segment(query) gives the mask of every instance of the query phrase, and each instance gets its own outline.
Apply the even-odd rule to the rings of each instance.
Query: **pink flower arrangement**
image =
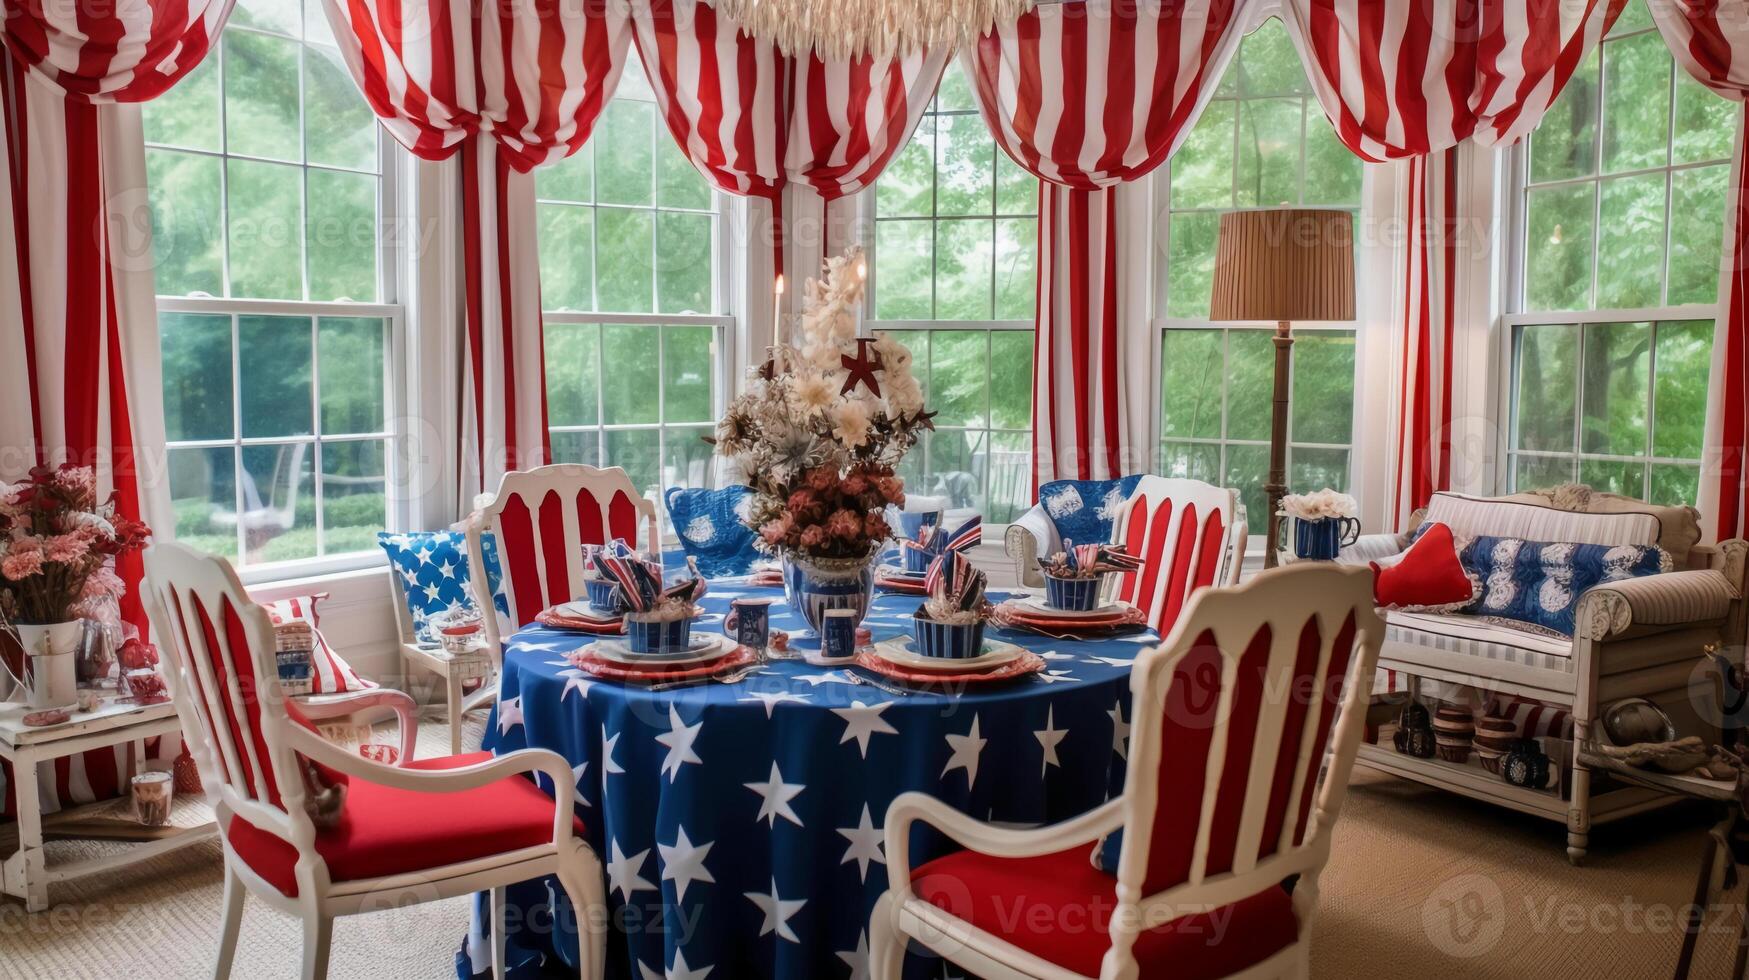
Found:
[[[87,600],[119,597],[124,583],[113,569],[116,558],[143,549],[151,533],[147,525],[118,513],[113,499],[99,503],[96,492],[96,476],[92,467],[67,465],[58,468],[36,467],[22,483],[0,486],[0,614],[10,621],[41,624],[65,621],[76,615],[75,607]]]

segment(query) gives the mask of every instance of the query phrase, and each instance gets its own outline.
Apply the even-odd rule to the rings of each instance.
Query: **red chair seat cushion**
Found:
[[[1091,867],[1084,844],[1052,854],[1030,858],[999,858],[968,851],[953,853],[914,869],[913,888],[918,897],[1026,951],[1080,975],[1097,976],[1110,942],[1108,930],[1116,902],[1115,879]],[[1296,941],[1299,929],[1289,895],[1277,886],[1256,895],[1208,913],[1181,917],[1140,934],[1133,948],[1142,976],[1172,977],[1176,980],[1225,977],[1258,964]]]
[[[332,881],[350,881],[419,871],[551,842],[554,801],[524,776],[516,775],[473,789],[447,794],[394,789],[359,778],[350,780],[346,803],[337,826],[317,833],[316,850],[325,860]],[[233,850],[255,873],[288,897],[298,894],[293,868],[298,854],[290,844],[238,817],[232,819],[226,836]],[[455,769],[491,760],[489,751],[413,761],[405,768],[417,770]],[[583,834],[582,821],[575,822],[576,833]]]

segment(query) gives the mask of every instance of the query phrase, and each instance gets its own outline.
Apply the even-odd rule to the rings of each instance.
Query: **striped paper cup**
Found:
[[[1073,611],[1090,611],[1098,607],[1103,575],[1089,578],[1062,578],[1046,574],[1046,605],[1052,608]]]
[[[646,614],[628,613],[624,619],[624,630],[628,646],[631,652],[653,654],[682,652],[689,648],[692,623],[691,617],[657,620],[644,618]]]
[[[961,660],[974,658],[982,654],[984,625],[982,620],[967,624],[947,624],[938,622],[917,614],[914,618],[914,635],[917,654],[925,657]]]

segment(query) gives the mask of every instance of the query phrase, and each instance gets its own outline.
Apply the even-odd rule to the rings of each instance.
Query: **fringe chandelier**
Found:
[[[959,48],[998,23],[1010,22],[1034,7],[1036,0],[709,0],[719,13],[737,22],[748,35],[774,42],[786,57],[811,51],[823,58],[836,60],[868,55],[903,55],[942,45]]]

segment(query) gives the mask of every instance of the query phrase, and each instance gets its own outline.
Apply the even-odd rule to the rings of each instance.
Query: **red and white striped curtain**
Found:
[[[162,528],[171,517],[146,491],[162,471],[164,437],[158,412],[136,412],[139,400],[159,398],[159,363],[146,172],[138,109],[126,105],[155,99],[200,64],[230,13],[230,0],[57,5],[8,1],[0,33],[0,152],[7,177],[0,190],[0,414],[0,480],[16,479],[37,463],[95,465],[102,490],[115,492],[119,512]],[[130,746],[66,757],[38,770],[43,809],[108,798],[122,787],[134,761]],[[122,616],[143,632],[148,624],[138,595],[143,569],[137,554],[118,563],[126,587]],[[11,817],[15,806],[9,768],[0,765],[0,817]],[[166,739],[167,762],[181,743]]]
[[[962,57],[987,124],[1008,156],[1046,183],[1041,194],[1033,404],[1034,485],[1057,478],[1113,478],[1145,467],[1149,452],[1141,415],[1128,409],[1123,363],[1144,353],[1141,330],[1125,316],[1126,297],[1147,285],[1124,276],[1117,229],[1123,212],[1116,185],[1143,177],[1167,159],[1188,134],[1241,40],[1249,0],[1165,0],[1156,4],[1090,0],[1084,3],[1044,5],[981,37]]]
[[[1749,135],[1749,6],[1715,0],[1672,0],[1651,5],[1654,20],[1676,59],[1695,79],[1722,97],[1746,103],[1739,125],[1727,211],[1718,314],[1716,318],[1699,508],[1715,541],[1742,536],[1749,530],[1749,490],[1745,462],[1749,457],[1749,182],[1746,170]]]
[[[568,156],[584,144],[617,84],[628,40],[623,9],[615,4],[577,4],[554,0],[500,4],[469,0],[325,0],[328,17],[351,74],[387,130],[415,155],[428,160],[455,159],[456,198],[462,216],[457,275],[462,323],[442,325],[453,330],[462,369],[457,383],[458,505],[464,512],[477,492],[495,489],[503,472],[544,464],[549,460],[533,184],[529,169]]]
[[[681,150],[710,183],[723,191],[768,202],[772,222],[754,234],[769,233],[774,275],[784,269],[787,222],[785,216],[786,191],[802,187],[827,204],[871,186],[896,153],[904,147],[937,88],[948,55],[946,51],[916,52],[902,56],[861,56],[845,61],[783,56],[772,42],[753,38],[702,0],[656,0],[633,11],[634,39],[664,120]]]
[[[1435,5],[1418,0],[1283,0],[1282,20],[1305,61],[1313,89],[1341,141],[1366,161],[1399,160],[1400,204],[1407,225],[1400,251],[1403,294],[1393,316],[1397,350],[1392,363],[1391,495],[1386,511],[1399,528],[1434,492],[1450,486],[1454,304],[1460,242],[1456,186],[1462,142],[1488,146],[1515,141],[1536,127],[1581,62],[1603,37],[1627,0],[1479,0]]]

